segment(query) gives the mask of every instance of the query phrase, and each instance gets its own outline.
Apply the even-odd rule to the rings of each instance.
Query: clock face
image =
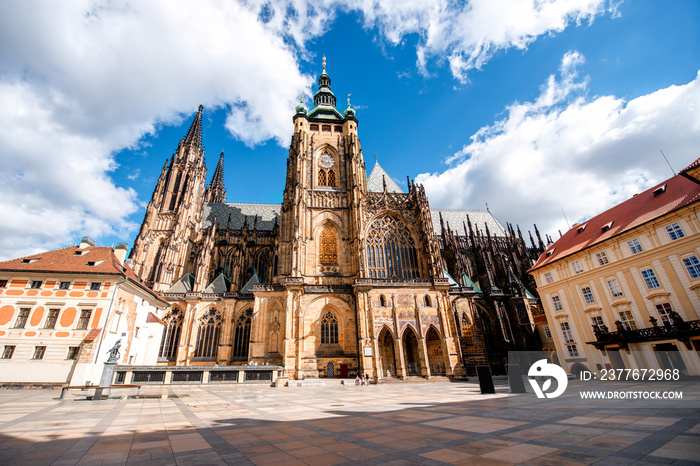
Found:
[[[319,165],[323,167],[324,168],[329,168],[333,166],[334,162],[334,161],[333,157],[328,154],[323,154],[319,159]]]

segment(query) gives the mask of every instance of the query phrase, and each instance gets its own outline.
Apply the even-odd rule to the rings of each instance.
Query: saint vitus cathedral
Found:
[[[405,193],[377,162],[368,178],[358,135],[358,120],[349,103],[343,114],[338,111],[324,62],[310,112],[302,102],[296,107],[282,205],[228,203],[225,197],[223,152],[208,187],[202,139],[202,106],[159,178],[129,258],[137,275],[170,303],[158,361],[169,365],[224,365],[253,364],[281,366],[289,378],[346,376],[361,373],[374,378],[443,375],[450,377],[472,374],[477,364],[490,364],[496,371],[505,364],[507,351],[542,349],[533,321],[543,313],[531,278],[526,272],[544,249],[541,238],[526,245],[519,228],[503,227],[489,211],[431,210],[423,187],[409,180]]]

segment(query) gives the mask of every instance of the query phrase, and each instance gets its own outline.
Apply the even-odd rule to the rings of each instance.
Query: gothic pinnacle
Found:
[[[191,144],[197,148],[201,148],[202,142],[202,112],[204,106],[200,105],[187,134],[182,141],[185,144]]]

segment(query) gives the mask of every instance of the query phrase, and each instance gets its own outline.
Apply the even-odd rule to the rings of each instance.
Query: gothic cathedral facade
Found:
[[[477,363],[503,367],[508,350],[541,349],[533,323],[543,313],[527,271],[543,249],[542,241],[527,246],[519,230],[502,226],[489,211],[431,211],[424,188],[408,180],[405,193],[377,162],[368,179],[358,136],[358,121],[350,104],[343,114],[338,111],[324,63],[312,109],[297,105],[282,205],[226,203],[223,152],[208,186],[202,144],[202,109],[201,105],[187,134],[163,169],[129,258],[137,275],[170,303],[159,355],[162,365],[216,365],[261,364],[280,366],[290,378],[346,376],[358,373],[377,378],[442,375],[451,377],[472,374]]]

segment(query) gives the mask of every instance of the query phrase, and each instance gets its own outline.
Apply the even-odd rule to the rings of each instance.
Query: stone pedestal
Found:
[[[99,387],[110,387],[112,384],[113,377],[116,367],[116,363],[108,362],[104,364],[103,372],[100,380]],[[97,401],[101,400],[102,396],[103,388],[97,388],[93,396],[93,401]]]

